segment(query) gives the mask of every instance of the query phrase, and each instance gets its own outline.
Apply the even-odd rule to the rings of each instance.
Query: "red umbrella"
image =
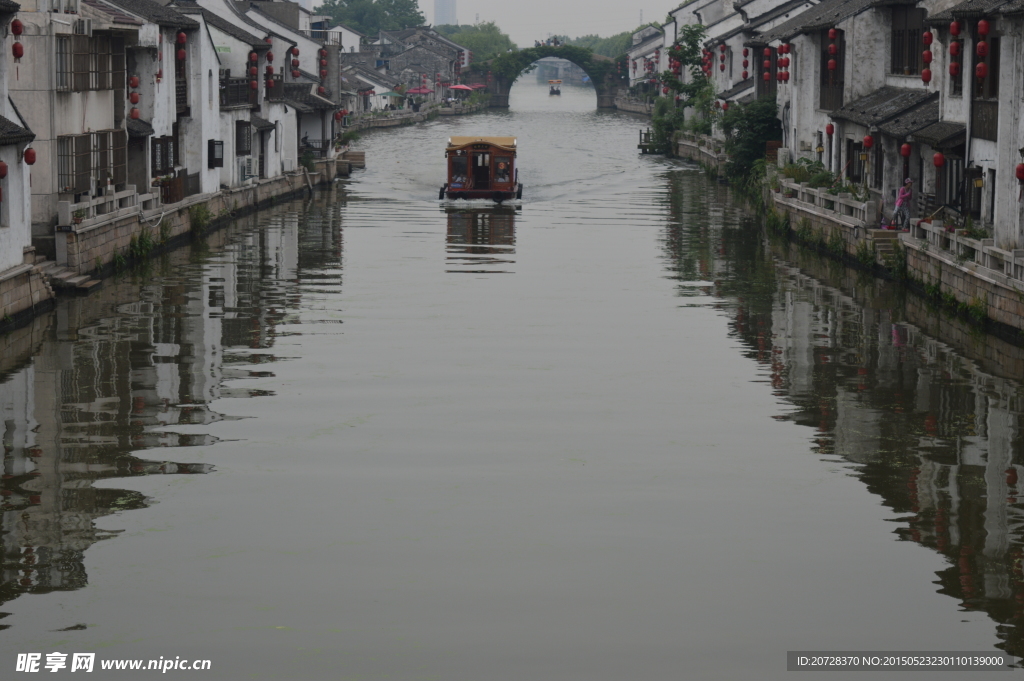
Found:
[[[425,94],[432,93],[434,90],[422,86],[408,90],[406,94]]]
[[[474,84],[470,86],[473,89],[481,89],[487,87],[485,86],[487,85],[478,83],[479,84]]]
[[[460,85],[453,85],[448,89],[455,90],[472,91],[473,89],[472,87],[464,85],[458,84]]]

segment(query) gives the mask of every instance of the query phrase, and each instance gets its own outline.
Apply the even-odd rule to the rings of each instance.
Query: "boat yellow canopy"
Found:
[[[513,137],[494,136],[482,137],[458,136],[453,136],[449,138],[447,151],[450,151],[469,147],[474,144],[486,144],[495,146],[508,151],[515,152],[517,139]]]

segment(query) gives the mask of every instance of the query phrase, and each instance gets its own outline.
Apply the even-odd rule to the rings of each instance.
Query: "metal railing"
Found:
[[[220,107],[241,106],[245,105],[252,106],[258,106],[258,99],[257,101],[258,90],[252,89],[250,83],[252,79],[246,78],[227,78],[221,80],[220,97]]]
[[[303,29],[298,32],[306,37],[325,45],[341,45],[341,33],[324,30],[314,29]]]
[[[304,139],[300,144],[300,155],[307,151],[311,153],[314,158],[327,158],[332,141],[331,140],[309,139]]]

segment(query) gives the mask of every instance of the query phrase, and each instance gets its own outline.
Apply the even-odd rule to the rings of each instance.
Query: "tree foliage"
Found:
[[[656,141],[661,148],[668,148],[673,132],[683,128],[685,108],[694,108],[697,114],[696,123],[698,132],[710,132],[711,120],[711,108],[714,98],[714,86],[701,69],[702,56],[701,47],[705,34],[705,27],[701,25],[688,25],[681,28],[678,40],[671,47],[668,52],[670,59],[678,61],[682,66],[681,70],[688,70],[689,79],[685,79],[669,70],[660,74],[659,79],[662,88],[668,88],[667,96],[658,98],[652,120]]]
[[[731,177],[739,178],[747,176],[754,167],[757,160],[764,158],[766,151],[766,142],[781,139],[782,129],[778,118],[775,96],[766,96],[748,104],[730,108],[722,117],[721,126],[727,136],[726,151],[731,157],[727,172]]]
[[[315,9],[315,13],[330,16],[335,23],[342,24],[375,39],[381,30],[394,31],[426,24],[425,17],[419,9],[417,0],[324,0],[323,4]]]
[[[489,59],[501,53],[507,53],[509,49],[515,50],[517,46],[494,22],[481,22],[474,25],[443,25],[435,26],[434,29],[449,39],[473,52],[473,59],[477,61]]]
[[[556,57],[568,60],[583,69],[595,84],[602,83],[607,76],[615,70],[615,61],[608,59],[595,59],[593,54],[589,49],[568,45],[559,47],[547,46],[526,48],[515,52],[500,54],[485,67],[497,76],[512,82],[521,74],[530,70],[530,66],[536,61],[545,57]]]
[[[637,27],[631,31],[627,31],[605,38],[592,34],[570,39],[566,36],[563,41],[568,44],[591,49],[594,53],[613,58],[617,57],[625,53],[632,45],[632,36],[637,32],[651,26],[661,29],[655,22]]]

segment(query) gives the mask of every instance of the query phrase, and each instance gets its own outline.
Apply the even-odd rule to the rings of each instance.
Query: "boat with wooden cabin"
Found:
[[[448,169],[448,180],[440,190],[439,199],[489,199],[499,203],[506,200],[521,199],[523,186],[518,180],[518,171],[515,165],[517,142],[515,137],[459,137],[449,138],[446,154]]]
[[[549,80],[549,95],[561,95],[560,88],[562,81],[563,80]]]

